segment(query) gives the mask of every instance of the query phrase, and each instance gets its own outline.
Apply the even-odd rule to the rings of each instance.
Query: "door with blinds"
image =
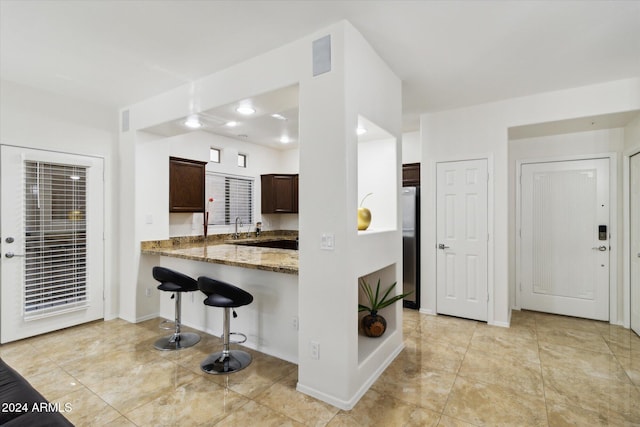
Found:
[[[103,159],[97,158],[22,148],[2,145],[0,149],[1,178],[0,213],[1,262],[0,303],[0,342],[4,343],[103,318],[104,254],[103,224],[104,220]]]

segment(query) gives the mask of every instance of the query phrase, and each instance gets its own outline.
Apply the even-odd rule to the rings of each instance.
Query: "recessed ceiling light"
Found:
[[[287,136],[285,135],[280,138],[280,142],[284,144],[287,144],[291,142],[291,139]]]
[[[287,119],[287,118],[280,114],[277,113],[273,114],[270,116],[276,119],[286,121]]]
[[[357,135],[362,135],[366,133],[367,133],[367,129],[361,126],[358,126],[356,130]]]
[[[202,127],[202,124],[199,119],[197,115],[192,115],[187,118],[184,123],[185,126],[192,129],[196,129]]]
[[[225,122],[225,126],[230,127],[235,127],[239,124],[238,123],[237,121],[230,121],[226,123]]]
[[[241,105],[235,110],[239,113],[243,115],[250,115],[255,113],[256,111],[252,106],[248,105]]]

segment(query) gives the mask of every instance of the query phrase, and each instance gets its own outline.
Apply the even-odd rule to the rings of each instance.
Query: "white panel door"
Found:
[[[587,160],[524,164],[521,171],[521,307],[525,309],[600,320],[609,320],[609,209],[609,158]]]
[[[631,289],[631,328],[640,336],[640,153],[631,157],[630,162],[630,230],[631,236],[630,240],[631,252],[631,264],[630,279]]]
[[[486,159],[476,160],[438,163],[437,168],[437,298],[436,311],[439,313],[483,321],[487,320],[488,292],[487,287],[487,253],[488,237],[487,226],[488,216],[487,193],[488,179]]]
[[[1,257],[0,264],[0,342],[4,343],[102,318],[103,314],[104,251],[103,246],[103,159],[6,146],[0,146],[1,179],[0,214]]]

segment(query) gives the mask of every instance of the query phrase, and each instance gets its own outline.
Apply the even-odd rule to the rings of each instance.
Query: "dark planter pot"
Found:
[[[379,337],[383,335],[386,330],[387,324],[385,318],[379,315],[375,312],[370,313],[362,318],[361,323],[362,329],[365,335],[369,337]]]

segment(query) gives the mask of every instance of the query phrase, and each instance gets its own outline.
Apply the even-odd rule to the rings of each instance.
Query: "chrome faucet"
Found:
[[[239,223],[241,228],[242,226],[243,228],[243,224],[240,217],[238,215],[235,219],[235,232],[233,237],[234,239],[238,239],[239,238],[238,225]]]

